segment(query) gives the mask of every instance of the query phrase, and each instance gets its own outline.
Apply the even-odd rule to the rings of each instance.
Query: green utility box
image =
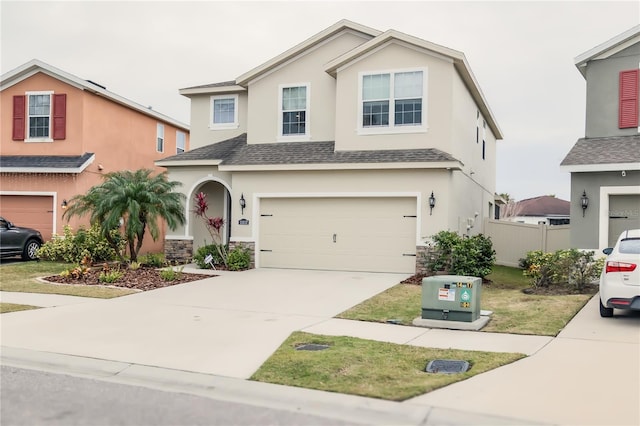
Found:
[[[422,282],[422,319],[427,319],[472,322],[480,318],[480,300],[482,283],[482,279],[477,277],[446,275],[434,276],[424,278]]]

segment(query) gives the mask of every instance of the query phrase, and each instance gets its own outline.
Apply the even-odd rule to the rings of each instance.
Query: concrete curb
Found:
[[[44,371],[166,391],[186,393],[219,400],[332,418],[347,422],[374,425],[491,425],[536,424],[526,421],[435,407],[407,402],[395,402],[342,394],[256,382],[220,376],[113,361],[22,349],[2,346],[0,350],[0,359],[3,366]]]

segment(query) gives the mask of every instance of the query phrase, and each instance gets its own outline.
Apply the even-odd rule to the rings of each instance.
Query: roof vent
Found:
[[[90,80],[86,80],[87,82],[99,87],[105,90],[106,90],[106,87],[102,85],[97,83]]]

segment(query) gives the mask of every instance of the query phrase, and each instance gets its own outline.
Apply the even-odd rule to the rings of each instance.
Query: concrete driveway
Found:
[[[218,276],[204,280],[108,300],[92,300],[88,302],[2,315],[2,346],[139,364],[239,378],[248,378],[292,332],[320,323],[398,283],[409,275],[396,274],[296,270],[257,269],[237,273],[223,272]]]

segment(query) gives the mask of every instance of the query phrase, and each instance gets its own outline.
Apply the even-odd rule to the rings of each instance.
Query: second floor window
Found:
[[[157,127],[157,143],[156,148],[158,152],[163,152],[164,150],[164,125],[158,122]]]
[[[210,128],[233,128],[238,127],[238,95],[219,95],[211,97],[211,103]]]
[[[37,142],[51,142],[54,140],[62,140],[66,138],[66,118],[67,98],[66,94],[55,94],[52,92],[49,91],[45,92],[28,92],[23,95],[13,95],[12,140],[16,141]]]
[[[281,102],[280,106],[281,114],[281,136],[301,136],[308,135],[308,110],[309,106],[308,85],[301,85],[299,86],[289,86],[281,88]]]
[[[176,153],[181,153],[185,151],[186,143],[186,135],[185,133],[180,131],[176,131]]]
[[[396,129],[407,126],[422,126],[423,122],[424,77],[424,71],[416,69],[416,71],[363,74],[361,82],[361,127],[369,129]]]
[[[51,107],[51,94],[28,94],[28,139],[50,138]]]

